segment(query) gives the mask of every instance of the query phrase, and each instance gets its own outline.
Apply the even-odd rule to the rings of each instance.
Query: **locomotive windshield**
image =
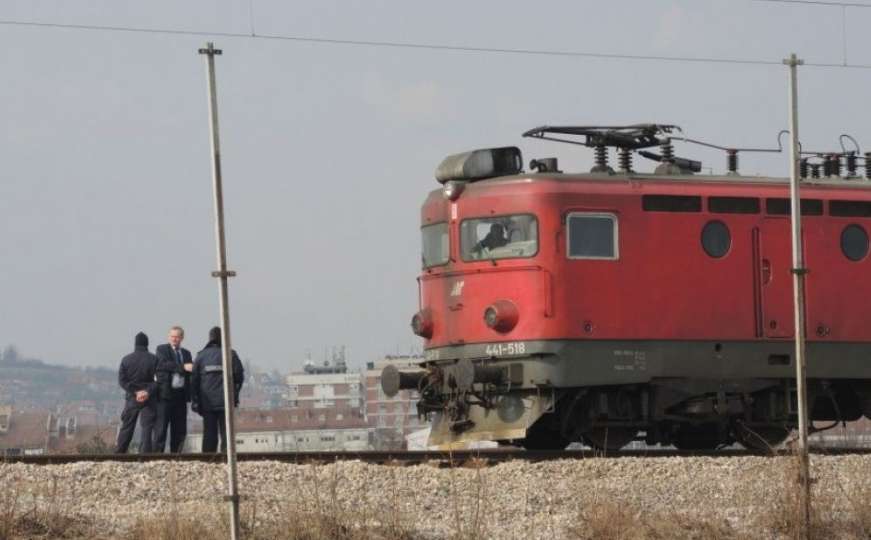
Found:
[[[422,227],[422,263],[425,268],[446,264],[449,259],[449,242],[448,227],[447,223],[439,223]]]
[[[464,220],[460,227],[462,259],[467,261],[476,260],[488,260],[510,258],[525,258],[532,257],[538,252],[538,234],[537,219],[531,215],[514,215],[512,216],[497,216]]]

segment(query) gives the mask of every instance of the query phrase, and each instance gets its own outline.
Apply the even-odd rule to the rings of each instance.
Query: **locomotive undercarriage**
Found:
[[[721,344],[710,344],[716,357],[689,367],[686,360],[662,354],[662,345],[651,352],[637,343],[630,348],[611,346],[607,359],[595,358],[588,348],[582,359],[572,354],[541,354],[507,359],[493,358],[434,360],[426,363],[426,370],[396,386],[420,390],[419,412],[434,421],[429,444],[439,446],[461,446],[474,441],[493,440],[538,449],[562,448],[573,442],[583,442],[599,449],[616,450],[635,440],[687,449],[712,449],[737,442],[748,448],[762,450],[779,444],[797,424],[797,402],[790,368],[788,344],[779,344],[774,352],[753,344],[758,357],[763,358],[761,369],[740,369],[747,361],[727,362],[738,355]],[[808,380],[810,416],[818,430],[871,414],[871,381],[848,374],[862,364],[849,356],[840,358],[841,374],[837,368],[838,360],[826,360],[828,378],[813,377]],[[698,373],[694,376],[668,377],[669,372]],[[737,377],[739,370],[750,376]],[[734,343],[729,349],[740,349]]]
[[[680,449],[695,450],[713,449],[737,442],[750,449],[767,450],[782,442],[797,424],[797,400],[793,383],[789,379],[736,381],[660,379],[644,385],[592,387],[568,390],[550,415],[540,417],[541,428],[530,430],[529,435],[519,443],[531,448],[548,447],[539,435],[544,431],[559,433],[565,442],[580,441],[598,449],[615,450],[638,438],[649,445],[672,445]],[[827,422],[830,428],[840,422],[856,420],[863,414],[862,405],[852,381],[810,380],[809,385],[810,416],[814,421]]]

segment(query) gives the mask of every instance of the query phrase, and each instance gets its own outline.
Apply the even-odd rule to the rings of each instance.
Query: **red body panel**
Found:
[[[421,309],[431,309],[435,328],[426,348],[469,343],[553,339],[686,340],[747,340],[788,339],[793,333],[790,217],[766,215],[765,198],[788,198],[788,183],[769,180],[649,177],[567,176],[530,175],[471,183],[454,203],[443,198],[440,191],[433,191],[422,208],[422,225],[449,221],[451,262],[424,271],[420,279]],[[809,340],[871,342],[871,286],[869,257],[854,263],[841,253],[840,236],[844,226],[854,222],[871,231],[871,217],[842,218],[828,215],[828,200],[871,200],[871,190],[864,186],[851,187],[842,185],[804,185],[801,197],[824,200],[825,215],[803,217],[803,235],[809,274],[807,282],[807,320]],[[466,262],[459,257],[459,225],[462,219],[512,214],[534,214],[538,220],[538,254],[531,258]],[[571,260],[566,257],[566,213],[574,211],[606,212],[618,216],[618,260]],[[693,213],[644,211],[641,203],[644,194],[702,196],[702,211]],[[731,234],[731,248],[723,258],[711,258],[701,247],[701,230],[711,219],[725,222]],[[487,327],[482,316],[488,305],[503,299],[515,303],[520,314],[516,327],[504,334]],[[708,196],[758,197],[763,208],[759,214],[716,214],[708,211]]]

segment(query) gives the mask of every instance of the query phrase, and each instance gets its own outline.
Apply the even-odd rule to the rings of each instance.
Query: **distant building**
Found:
[[[325,360],[322,365],[318,365],[313,362],[310,357],[305,361],[303,371],[306,374],[328,374],[347,373],[347,367],[345,353],[345,347],[343,346],[337,349],[335,347],[332,352],[332,361]]]
[[[304,373],[300,374],[291,374],[286,377],[287,390],[285,396],[288,407],[294,409],[315,409],[362,410],[363,401],[362,380],[359,373],[341,373],[313,374]]]
[[[0,432],[0,454],[11,455],[39,455],[48,452],[48,425],[50,414],[46,411],[23,412],[14,410],[9,406],[5,406],[0,413],[0,423],[4,424],[4,428]]]
[[[406,448],[413,451],[432,450],[437,450],[440,446],[429,446],[428,441],[431,430],[431,427],[425,427],[411,433],[406,436]],[[452,449],[475,449],[496,448],[500,445],[495,441],[470,441],[459,445],[453,445]]]
[[[323,451],[362,450],[369,448],[370,430],[359,410],[350,414],[334,410],[309,408],[305,409],[263,411],[249,410],[238,410],[236,417],[236,438],[237,452]],[[199,423],[194,425],[186,440],[185,452],[199,452],[202,444],[202,427]]]
[[[285,384],[281,377],[274,377],[268,373],[256,370],[249,362],[245,369],[245,378],[244,389],[240,397],[240,407],[244,409],[255,409],[268,410],[280,408],[286,406],[284,399],[286,388]]]
[[[105,424],[105,417],[101,414],[95,401],[91,400],[80,400],[67,403],[60,407],[64,415],[74,417],[79,426],[87,425],[94,426]]]
[[[871,420],[867,419],[863,417],[856,421],[847,423],[843,426],[839,425],[831,429],[814,433],[809,436],[810,445],[820,446],[837,447],[871,447]]]
[[[368,425],[375,431],[375,447],[390,448],[400,447],[406,445],[406,436],[426,426],[426,422],[418,417],[417,404],[419,397],[418,392],[413,390],[403,390],[393,397],[389,397],[384,394],[381,387],[381,371],[390,363],[405,371],[419,371],[423,358],[418,356],[387,356],[380,361],[368,363],[364,374],[365,386],[365,415]]]
[[[0,406],[0,434],[4,434],[8,432],[12,413],[12,407],[8,405],[4,406]]]
[[[287,375],[283,382],[263,373],[251,373],[250,385],[246,382],[241,395],[241,406],[236,415],[236,449],[241,452],[362,450],[370,448],[372,435],[364,415],[364,402],[363,381],[360,373],[348,373],[344,349],[333,349],[332,360],[316,366],[310,359],[306,362],[303,372]],[[202,444],[202,422],[193,420],[185,445],[185,452],[199,452]]]
[[[18,411],[9,406],[0,407],[0,455],[38,455],[50,453],[99,453],[111,451],[117,432],[117,425],[108,425],[100,427],[91,425],[81,426],[75,415],[61,415],[48,411]]]

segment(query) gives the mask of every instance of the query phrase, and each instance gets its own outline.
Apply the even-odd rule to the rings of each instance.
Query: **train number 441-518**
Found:
[[[502,343],[490,344],[486,346],[485,351],[486,354],[492,357],[499,356],[509,356],[526,354],[526,344],[523,342],[511,342],[509,343]]]

